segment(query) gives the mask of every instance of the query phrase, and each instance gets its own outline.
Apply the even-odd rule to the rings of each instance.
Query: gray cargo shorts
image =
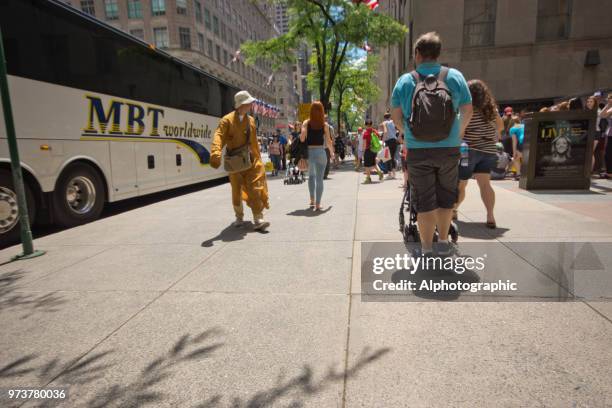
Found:
[[[424,148],[408,149],[406,161],[410,183],[414,193],[413,198],[417,213],[431,211],[439,208],[446,209],[452,209],[457,201],[458,193],[458,164],[460,156],[458,147],[442,148]]]

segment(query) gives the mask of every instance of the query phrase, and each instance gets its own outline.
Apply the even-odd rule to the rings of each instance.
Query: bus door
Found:
[[[167,143],[153,142],[146,142],[134,142],[135,146],[136,165],[138,190],[141,195],[158,189],[166,184],[165,175],[164,150]]]
[[[138,190],[137,181],[137,175],[135,157],[135,149],[134,142],[110,141],[110,150],[112,177],[113,194],[116,199],[121,199],[131,197],[136,195]]]

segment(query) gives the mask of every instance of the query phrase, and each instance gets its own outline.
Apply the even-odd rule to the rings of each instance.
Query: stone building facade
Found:
[[[443,39],[443,49],[440,61],[462,71],[467,79],[478,78],[488,83],[500,104],[534,108],[552,103],[562,98],[592,94],[596,90],[612,89],[612,24],[608,21],[612,11],[612,0],[391,0],[382,3],[381,11],[392,15],[411,29],[403,43],[381,52],[383,58],[377,82],[383,91],[383,99],[370,110],[375,118],[388,108],[390,93],[397,77],[413,68],[412,45],[419,34],[431,31],[437,31]]]

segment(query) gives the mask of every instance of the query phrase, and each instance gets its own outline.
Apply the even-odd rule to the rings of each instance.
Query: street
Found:
[[[345,163],[325,184],[323,212],[317,214],[307,209],[307,184],[285,186],[280,178],[269,179],[271,208],[266,217],[272,223],[267,234],[232,226],[229,183],[157,202],[34,240],[36,247],[49,251],[44,257],[4,264],[0,268],[0,320],[3,330],[0,352],[0,388],[65,388],[69,394],[59,407],[127,406],[260,407],[267,406],[370,407],[443,406],[609,406],[612,396],[612,348],[612,308],[609,302],[545,302],[534,298],[519,302],[416,301],[402,302],[362,302],[360,274],[361,242],[402,241],[396,225],[401,194],[399,179],[362,186],[363,177]],[[494,183],[498,229],[491,231],[484,227],[484,211],[474,181],[468,185],[467,197],[459,213],[460,243],[479,242],[612,241],[612,183],[596,180],[591,191],[566,194],[526,192],[509,180]],[[16,245],[0,252],[3,262],[21,250]],[[2,406],[17,406],[14,401],[3,401]],[[545,277],[534,272],[534,283]],[[24,406],[39,406],[33,399]]]

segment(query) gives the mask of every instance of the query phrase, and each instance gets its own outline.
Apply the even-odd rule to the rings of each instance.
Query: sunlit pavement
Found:
[[[35,247],[49,251],[44,257],[0,266],[0,387],[67,387],[69,396],[62,406],[161,406],[216,407],[309,406],[313,407],[500,406],[609,406],[612,402],[612,305],[604,302],[362,302],[360,294],[360,242],[365,241],[401,241],[396,222],[402,192],[399,179],[362,186],[363,176],[346,164],[325,183],[322,213],[309,211],[307,185],[283,185],[281,176],[269,179],[271,210],[266,214],[271,226],[268,233],[253,232],[250,225],[238,229],[228,226],[233,220],[228,184],[162,201],[35,240]],[[598,181],[589,194],[532,193],[519,190],[515,181],[496,182],[498,230],[485,229],[484,210],[474,181],[459,214],[461,242],[572,241],[612,241],[612,182]],[[2,261],[19,252],[19,246],[0,251]]]

